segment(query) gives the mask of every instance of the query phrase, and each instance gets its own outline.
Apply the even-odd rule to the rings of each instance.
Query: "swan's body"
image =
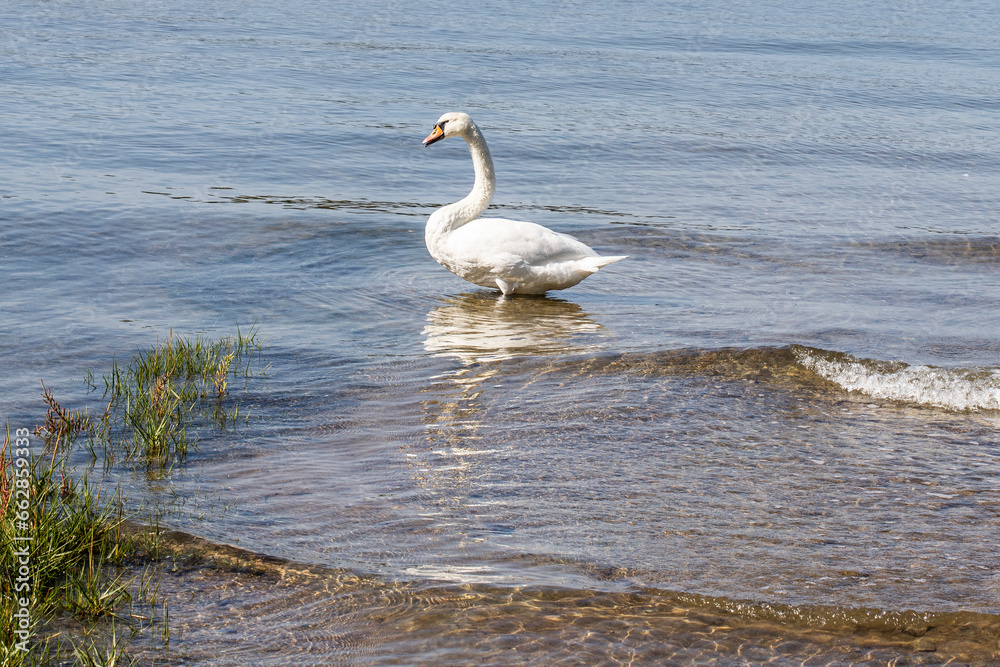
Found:
[[[479,286],[500,289],[504,296],[515,294],[538,294],[573,286],[604,266],[624,258],[624,256],[601,256],[586,245],[571,236],[555,232],[535,223],[496,218],[477,218],[488,205],[495,189],[494,166],[486,143],[479,129],[466,113],[447,113],[439,119],[433,132],[423,142],[425,146],[450,136],[461,136],[468,144],[475,168],[475,184],[469,195],[460,201],[443,207],[433,213],[426,224],[425,241],[431,256],[443,266],[460,277]]]

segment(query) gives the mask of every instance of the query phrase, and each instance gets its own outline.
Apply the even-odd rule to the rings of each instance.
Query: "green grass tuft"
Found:
[[[27,467],[15,469],[12,442],[8,428],[0,452],[0,571],[11,574],[0,579],[0,665],[45,664],[52,647],[37,638],[44,624],[59,613],[90,620],[114,616],[116,605],[131,601],[128,584],[114,571],[143,551],[141,540],[123,529],[124,515],[120,495],[102,499],[102,489],[84,478],[74,482],[65,475],[65,457],[57,454],[29,458]],[[17,622],[15,615],[20,609],[18,598],[30,599],[32,650],[26,653],[18,649]],[[27,582],[18,582],[14,575],[19,572],[20,557],[17,552],[26,545],[29,549]],[[26,491],[29,502],[22,510],[20,490]],[[30,537],[30,541],[17,541],[17,537]]]
[[[193,339],[177,337],[171,332],[166,340],[151,348],[138,350],[128,365],[123,366],[115,362],[110,372],[102,376],[108,406],[94,430],[96,441],[103,446],[109,462],[120,456],[128,460],[140,458],[150,467],[165,467],[185,460],[190,444],[187,426],[206,419],[221,429],[234,426],[239,413],[238,403],[228,401],[230,378],[252,377],[251,363],[260,359],[263,349],[254,326],[246,335],[238,330],[236,335],[212,341],[197,337]]]
[[[164,644],[169,642],[168,604],[162,600],[162,613],[157,613],[159,584],[151,580],[148,567],[137,578],[127,574],[143,563],[154,563],[160,554],[157,531],[138,531],[127,526],[126,501],[119,489],[110,490],[84,476],[72,479],[69,459],[78,440],[83,436],[92,456],[103,447],[105,465],[139,458],[149,467],[162,468],[184,461],[189,445],[188,427],[203,421],[222,429],[234,424],[239,408],[228,396],[232,379],[251,377],[251,362],[260,360],[262,351],[256,328],[215,341],[169,337],[150,349],[139,350],[127,365],[115,364],[104,378],[107,407],[100,418],[63,408],[44,385],[42,395],[47,407],[45,422],[34,431],[46,444],[42,452],[25,457],[24,432],[13,440],[8,426],[0,451],[0,664],[13,666],[65,664],[67,657],[82,665],[133,665],[127,650],[128,641],[145,624],[159,623]],[[19,650],[19,598],[30,597],[30,652]],[[19,550],[30,544],[29,591],[18,590]],[[151,609],[148,617],[132,613],[137,604]]]

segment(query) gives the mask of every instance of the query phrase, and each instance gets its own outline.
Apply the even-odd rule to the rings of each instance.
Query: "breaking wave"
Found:
[[[795,348],[794,352],[800,365],[849,391],[862,393],[873,398],[906,402],[958,411],[1000,410],[1000,368],[952,369],[857,358],[850,355],[808,348]]]

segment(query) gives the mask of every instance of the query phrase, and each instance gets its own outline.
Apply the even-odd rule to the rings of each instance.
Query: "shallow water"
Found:
[[[427,611],[421,623],[457,615],[411,592],[448,584],[515,598],[525,587],[585,596],[664,594],[821,610],[831,618],[857,611],[1000,614],[998,417],[1000,413],[999,57],[988,3],[951,8],[875,5],[833,11],[824,6],[610,6],[582,3],[573,12],[516,4],[491,6],[474,26],[431,2],[416,13],[394,4],[334,6],[297,0],[275,8],[263,3],[223,11],[193,3],[11,3],[0,10],[3,141],[0,145],[1,410],[15,428],[41,422],[40,378],[66,405],[99,407],[82,379],[169,333],[223,335],[256,322],[269,346],[267,378],[247,385],[251,423],[232,434],[205,433],[189,463],[162,480],[113,469],[139,498],[183,501],[173,524],[207,538],[380,582],[357,608],[375,614],[381,594]],[[630,256],[564,293],[504,301],[445,272],[423,248],[422,225],[434,207],[462,198],[473,181],[467,149],[455,139],[423,150],[419,142],[443,110],[470,111],[489,141],[499,174],[494,214],[532,220],[575,235],[602,252]],[[434,650],[430,644],[383,643],[373,659],[405,663]],[[715,657],[733,661],[758,644],[738,634]],[[472,656],[480,642],[457,633],[440,643]],[[539,661],[566,659],[541,630]],[[576,662],[621,660],[616,648],[599,649]],[[665,620],[644,651],[674,632]]]
[[[138,656],[167,664],[288,664],[449,664],[818,664],[886,665],[990,664],[997,632],[997,616],[968,613],[923,613],[756,604],[652,589],[612,592],[589,589],[496,587],[482,584],[437,584],[413,581],[391,583],[346,571],[295,564],[224,547],[201,545],[189,536],[175,533],[167,539],[178,548],[161,578],[159,591],[180,619],[171,623],[170,651],[149,632],[132,645]],[[160,622],[156,610],[138,610],[154,617],[153,628]]]

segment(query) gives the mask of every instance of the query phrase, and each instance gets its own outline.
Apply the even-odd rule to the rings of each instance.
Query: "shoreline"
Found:
[[[991,665],[1000,660],[1000,615],[976,613],[890,612],[866,609],[800,608],[649,589],[621,592],[390,580],[340,569],[305,564],[211,541],[182,531],[164,530],[158,535],[164,553],[155,565],[160,576],[160,595],[170,601],[172,634],[167,647],[156,648],[145,636],[134,639],[129,651],[144,663],[168,664],[212,659],[212,664],[278,664],[304,652],[316,660],[353,660],[383,664],[407,664],[435,654],[457,662],[510,660],[511,650],[528,660],[581,660],[614,661],[627,654],[646,660],[714,658],[782,662],[822,659],[827,663],[881,664],[904,656],[912,664]],[[130,530],[149,531],[149,527],[131,525]],[[580,641],[585,649],[569,648]]]

